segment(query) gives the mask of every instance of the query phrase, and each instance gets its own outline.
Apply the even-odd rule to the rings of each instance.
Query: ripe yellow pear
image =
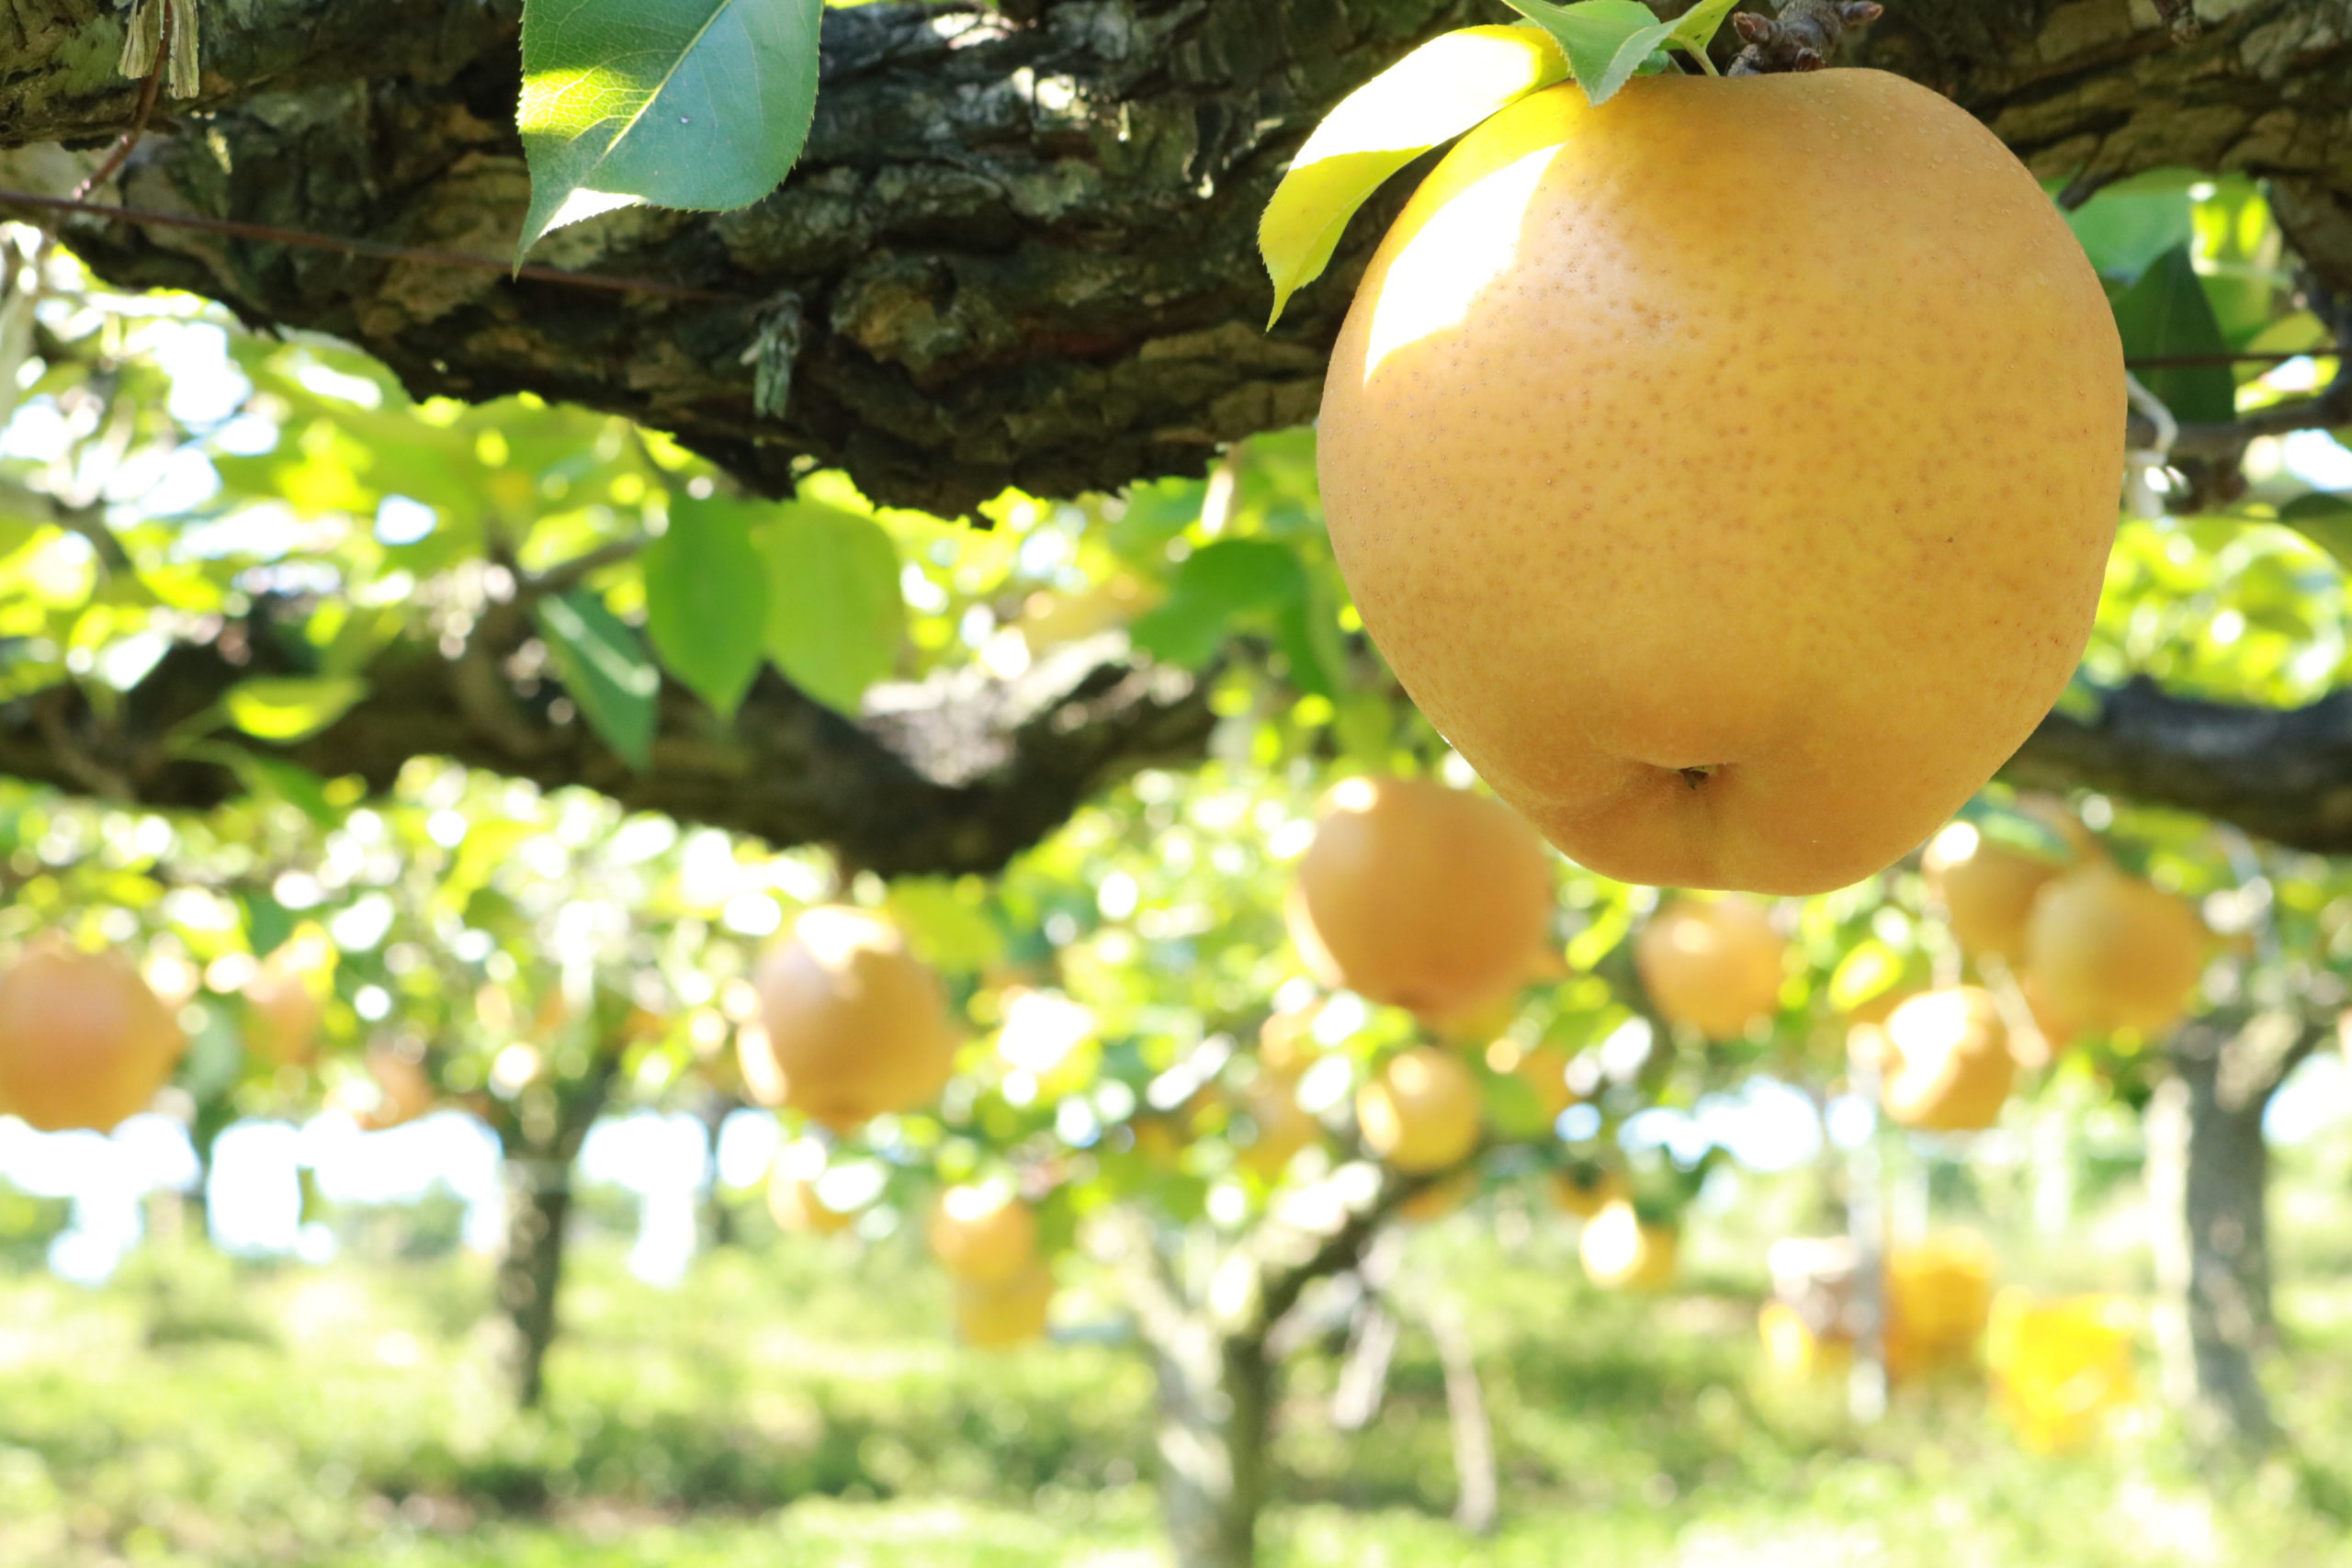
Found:
[[[1542,840],[1508,809],[1493,801],[1428,780],[1359,777],[1344,780],[1329,792],[1285,909],[1293,938],[1318,980],[1427,1016],[1446,1016],[1488,1001],[1529,977],[1544,961],[1553,897],[1553,868]]]
[[[1458,1165],[1475,1150],[1480,1134],[1482,1098],[1476,1078],[1457,1056],[1434,1047],[1420,1046],[1393,1056],[1357,1094],[1356,1108],[1360,1130],[1365,1145],[1393,1169],[1409,1173],[1438,1172]]]
[[[1884,1264],[1885,1342],[1889,1373],[1899,1381],[1947,1369],[1972,1365],[1989,1317],[1994,1291],[1990,1250],[1972,1238],[1939,1237],[1890,1250]]]
[[[1644,1222],[1630,1201],[1611,1202],[1586,1224],[1579,1238],[1579,1258],[1589,1280],[1605,1289],[1646,1292],[1661,1290],[1673,1281],[1678,1265],[1679,1237],[1673,1228]]]
[[[818,1193],[818,1179],[811,1175],[777,1170],[771,1173],[765,1194],[770,1213],[780,1229],[789,1232],[828,1235],[841,1233],[854,1224],[855,1215],[827,1206]]]
[[[1038,1263],[1039,1230],[1035,1212],[1008,1189],[997,1184],[953,1186],[942,1193],[933,1208],[926,1231],[927,1245],[944,1269],[960,1280],[984,1286],[1000,1286]]]
[[[128,957],[119,952],[85,953],[53,936],[34,942],[0,976],[0,1113],[14,1114],[43,1132],[83,1128],[105,1133],[146,1108],[171,1075],[186,1044],[179,1025]]]
[[[2135,1342],[2139,1311],[2132,1298],[2107,1294],[2041,1299],[2014,1287],[1995,1296],[1985,1339],[1985,1358],[1998,1409],[2012,1422],[2028,1450],[2047,1453],[2077,1449],[2100,1438],[2137,1399]]]
[[[789,1232],[832,1235],[850,1228],[856,1215],[825,1203],[820,1190],[829,1163],[825,1145],[815,1138],[803,1138],[780,1147],[771,1165],[765,1193],[769,1212],[780,1229]]]
[[[1267,1075],[1251,1085],[1241,1101],[1255,1126],[1254,1136],[1237,1156],[1239,1165],[1270,1183],[1280,1179],[1297,1154],[1319,1139],[1323,1129],[1316,1118],[1298,1104],[1293,1081]]]
[[[2027,991],[2061,1028],[2089,1033],[2130,1029],[2152,1036],[2177,1022],[2187,1010],[2209,954],[2210,933],[2188,904],[2103,861],[2082,865],[2053,883],[2038,897],[2026,936]]]
[[[2013,970],[2022,962],[2028,921],[2036,896],[2061,874],[2063,866],[1986,840],[1971,823],[1951,823],[1932,840],[1921,862],[1931,890],[1942,907],[1954,939],[1970,958],[1994,957]]]
[[[1319,1055],[1322,1050],[1311,1032],[1320,1009],[1317,1005],[1271,1013],[1261,1027],[1259,1034],[1259,1062],[1266,1073],[1294,1083]]]
[[[324,996],[335,953],[324,932],[308,926],[281,943],[264,959],[241,989],[247,1007],[246,1046],[254,1055],[280,1065],[304,1065],[314,1059],[324,1012]]]
[[[1793,1304],[1773,1298],[1759,1308],[1758,1330],[1766,1362],[1774,1371],[1793,1380],[1845,1371],[1851,1365],[1852,1343],[1849,1335],[1818,1330]]]
[[[1994,1126],[2012,1088],[2017,1066],[1997,1006],[1990,994],[1974,987],[1962,987],[1914,996],[1896,1009],[1883,1027],[1882,1101],[1890,1118],[1900,1124],[1918,1130],[1980,1131]]]
[[[1048,1326],[1054,1283],[1050,1269],[1042,1262],[1035,1262],[1001,1282],[983,1283],[959,1279],[954,1287],[953,1303],[958,1338],[974,1348],[1004,1349],[1045,1337]]]
[[[1367,628],[1414,701],[1489,784],[1573,859],[1607,876],[1649,884],[1802,895],[1852,884],[1911,852],[1986,781],[2052,705],[2086,645],[2116,518],[2127,400],[2119,341],[2098,276],[2035,178],[1973,118],[1930,89],[1871,70],[1721,79],[1639,78],[1598,109],[1571,84],[1522,98],[1466,135],[1419,189],[1371,261],[1332,357],[1319,420],[1318,461],[1332,546]]]
[[[1777,1010],[1786,943],[1771,926],[1763,908],[1750,899],[1735,896],[1706,899],[1678,897],[1656,911],[1635,940],[1635,967],[1653,1005],[1668,1021],[1694,1028],[1712,1039],[1734,1039]]]
[[[746,1080],[758,1091],[764,1084],[781,1104],[840,1133],[882,1114],[913,1110],[933,1101],[952,1076],[956,1042],[939,977],[911,952],[898,927],[880,916],[852,908],[828,907],[803,911],[787,938],[762,959],[755,976],[764,1042],[775,1072],[752,1060],[759,1040],[748,1031],[738,1034]]]
[[[435,1103],[435,1086],[419,1054],[399,1043],[379,1043],[368,1048],[363,1062],[369,1082],[345,1101],[361,1128],[369,1131],[383,1131],[405,1124],[429,1112]]]

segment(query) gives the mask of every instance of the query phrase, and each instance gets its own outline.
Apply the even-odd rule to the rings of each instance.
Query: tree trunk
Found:
[[[701,1225],[707,1246],[713,1249],[734,1246],[739,1238],[735,1211],[723,1195],[718,1168],[719,1143],[725,1122],[743,1103],[734,1096],[714,1091],[704,1100],[696,1116],[705,1128],[710,1150],[709,1179],[702,1208]]]
[[[496,1276],[496,1299],[504,1321],[500,1351],[503,1375],[518,1409],[537,1408],[544,1393],[544,1365],[558,1325],[558,1303],[571,1203],[571,1170],[590,1127],[605,1105],[618,1061],[617,1050],[606,1047],[580,1079],[536,1089],[500,1133],[505,1154],[507,1215],[505,1245]]]
[[[544,1362],[553,1339],[571,1196],[569,1168],[537,1160],[510,1158],[506,1165],[508,1213],[505,1247],[497,1273],[497,1298],[506,1321],[502,1371],[518,1409],[537,1408],[544,1393]]]
[[[1263,1335],[1221,1336],[1200,1325],[1180,1343],[1152,1348],[1160,1399],[1156,1437],[1162,1509],[1179,1568],[1253,1568],[1257,1561],[1257,1525],[1265,1501],[1275,1372]]]
[[[2280,1437],[2257,1374],[2256,1355],[2275,1339],[2267,1214],[2267,1153],[2262,1123],[2271,1096],[2328,1034],[2329,1028],[2276,1010],[2248,1017],[2204,1019],[2181,1030],[2170,1046],[2172,1074],[2158,1089],[2146,1111],[2147,1173],[2161,1306],[2158,1325],[2165,1395],[2201,1439],[2258,1452]]]

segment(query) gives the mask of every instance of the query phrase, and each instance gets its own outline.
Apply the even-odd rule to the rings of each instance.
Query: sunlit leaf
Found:
[[[1196,550],[1178,567],[1167,601],[1134,623],[1130,632],[1136,646],[1163,661],[1195,669],[1206,663],[1222,646],[1237,617],[1261,613],[1278,613],[1304,599],[1306,581],[1297,555],[1288,547],[1263,539],[1218,540]]]
[[[2326,492],[2312,492],[2291,500],[2279,508],[2279,521],[2297,530],[2323,548],[2347,570],[2352,570],[2352,495]]]
[[[2151,264],[2174,248],[2189,243],[2193,234],[2193,206],[2188,189],[2193,177],[2176,171],[2160,171],[2106,186],[2066,214],[2068,223],[2100,275],[2126,287],[2137,282]]]
[[[1847,1012],[1889,990],[1903,977],[1904,962],[1883,943],[1873,939],[1864,939],[1846,953],[1829,978],[1828,990],[1829,1004],[1839,1012]]]
[[[1352,93],[1328,115],[1304,144],[1261,215],[1258,243],[1275,291],[1270,327],[1293,294],[1326,269],[1349,220],[1379,186],[1419,154],[1464,132],[1521,96],[1564,79],[1567,65],[1556,44],[1543,32],[1515,25],[1463,28],[1431,40]]]
[[[518,120],[531,177],[531,200],[516,254],[518,261],[548,230],[612,209],[641,202],[700,211],[746,207],[775,188],[797,158],[810,129],[817,89],[821,0],[526,0],[522,38],[524,81]]]
[[[664,665],[724,719],[731,720],[762,664],[767,623],[768,590],[760,552],[752,543],[752,527],[767,508],[732,502],[680,497],[671,502],[668,530],[647,547],[642,556],[648,636]]]
[[[906,632],[897,552],[885,530],[871,517],[813,502],[792,502],[774,509],[756,539],[766,579],[766,652],[781,671],[806,694],[842,712],[855,714],[865,687],[891,673]]]
[[[1503,0],[1555,39],[1565,51],[1573,77],[1596,107],[1608,101],[1636,73],[1664,64],[1652,59],[1674,34],[1679,22],[1661,22],[1640,0],[1577,0],[1576,4],[1561,5],[1546,0]]]
[[[282,743],[300,740],[332,725],[368,694],[368,682],[355,676],[330,676],[312,678],[258,678],[240,682],[224,693],[221,705],[231,722],[243,731],[262,739]]]
[[[975,889],[938,878],[901,878],[891,882],[887,908],[908,935],[910,941],[927,961],[954,973],[983,970],[1001,960],[1006,945],[1003,931],[990,919]]]
[[[659,671],[636,634],[614,615],[593,592],[578,592],[539,601],[535,620],[565,685],[589,726],[633,768],[648,767],[657,723]]]
[[[1739,0],[1700,0],[1669,25],[1669,39],[1672,44],[1689,51],[1707,69],[1705,51]]]

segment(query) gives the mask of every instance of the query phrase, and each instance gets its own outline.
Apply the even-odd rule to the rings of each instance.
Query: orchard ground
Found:
[[[1060,1304],[1057,1342],[991,1357],[950,1343],[945,1284],[905,1234],[873,1242],[776,1235],[753,1204],[741,1212],[742,1240],[699,1258],[680,1289],[643,1285],[624,1267],[625,1205],[593,1208],[540,1414],[513,1415],[481,1346],[488,1263],[465,1254],[327,1265],[245,1262],[159,1243],[96,1291],[19,1269],[0,1282],[0,1559],[16,1568],[314,1566],[318,1568],[734,1568],[734,1564],[969,1568],[1057,1563],[1127,1568],[1160,1561],[1147,1444],[1149,1373],[1119,1335],[1116,1303],[1080,1272]],[[1305,1352],[1285,1397],[1269,1561],[1281,1565],[1774,1564],[2091,1568],[2229,1562],[2352,1564],[2352,1228],[2336,1196],[2350,1172],[2332,1139],[2290,1149],[2277,1192],[2287,1378],[2273,1386],[2297,1455],[2225,1477],[2198,1465],[2152,1413],[2094,1450],[2055,1457],[2026,1452],[1968,1382],[1902,1393],[1883,1424],[1849,1425],[1835,1388],[1791,1384],[1762,1367],[1753,1326],[1764,1282],[1757,1237],[1802,1226],[1812,1172],[1756,1180],[1693,1221],[1685,1282],[1660,1301],[1594,1292],[1578,1276],[1573,1227],[1531,1187],[1500,1186],[1467,1212],[1414,1233],[1400,1277],[1406,1295],[1441,1291],[1464,1308],[1494,1426],[1504,1514],[1488,1539],[1458,1530],[1442,1372],[1425,1334],[1408,1323],[1380,1415],[1362,1432],[1333,1427],[1338,1336]],[[2002,1236],[2002,1276],[2042,1289],[2146,1291],[2138,1185],[2125,1160],[2090,1159],[2078,1169],[2083,1209],[2060,1242],[2036,1243],[2021,1190],[1944,1167],[1931,1183],[1939,1214]],[[401,1215],[331,1210],[325,1220],[355,1242]],[[401,1239],[429,1250],[430,1226],[414,1224]]]

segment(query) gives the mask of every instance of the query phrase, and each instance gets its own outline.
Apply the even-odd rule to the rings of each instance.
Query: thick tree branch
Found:
[[[1500,17],[1487,0],[1039,0],[1003,11],[888,0],[826,14],[823,96],[807,156],[779,193],[736,215],[618,212],[558,233],[537,259],[571,269],[653,277],[720,298],[594,297],[527,278],[131,225],[67,222],[73,243],[117,282],[194,288],[262,321],[330,331],[380,355],[416,390],[479,399],[523,389],[628,413],[718,459],[757,490],[781,491],[806,459],[845,466],[877,498],[960,512],[1010,482],[1056,495],[1204,467],[1220,443],[1313,415],[1324,360],[1358,268],[1410,182],[1398,182],[1351,226],[1329,277],[1308,289],[1271,335],[1253,234],[1258,209],[1306,131],[1347,90],[1438,30]],[[517,77],[514,0],[243,0],[206,8],[204,92],[187,116],[153,127],[117,186],[125,204],[377,242],[503,254],[517,230],[526,186],[512,123]],[[2337,0],[2248,0],[2182,39],[2149,6],[1908,0],[1847,43],[1848,59],[1903,72],[1955,96],[2044,174],[2096,183],[2158,164],[2241,170],[2273,180],[2294,235],[2319,275],[2352,277],[2352,9]],[[99,0],[6,0],[0,12],[0,145],[114,136],[132,117],[137,87],[92,66],[119,47],[118,13]],[[0,169],[0,184],[32,186],[31,167]]]
[[[2103,694],[2090,718],[2052,712],[2001,772],[2013,784],[2054,789],[2082,787],[2211,817],[2290,847],[2326,853],[2352,853],[2352,691],[2338,692],[2300,709],[2278,711],[2168,694],[2148,680],[2138,680]]]
[[[356,775],[376,792],[389,788],[409,759],[436,755],[555,787],[583,784],[632,808],[749,833],[776,845],[830,843],[855,865],[885,874],[988,873],[1050,831],[1110,780],[1142,765],[1192,762],[1204,753],[1212,722],[1203,684],[1180,671],[1145,668],[1083,642],[1057,650],[1016,681],[970,671],[870,692],[865,718],[855,723],[811,701],[771,671],[756,684],[730,730],[684,693],[665,686],[651,768],[634,772],[576,717],[554,682],[511,675],[513,647],[475,646],[451,660],[428,644],[396,644],[368,671],[370,697],[321,733],[285,748],[238,742],[330,776]],[[174,745],[175,731],[216,708],[228,686],[254,675],[302,672],[274,655],[274,627],[237,623],[209,641],[182,643],[103,715],[64,685],[0,706],[0,773],[160,807],[203,809],[243,792],[234,773]]]

